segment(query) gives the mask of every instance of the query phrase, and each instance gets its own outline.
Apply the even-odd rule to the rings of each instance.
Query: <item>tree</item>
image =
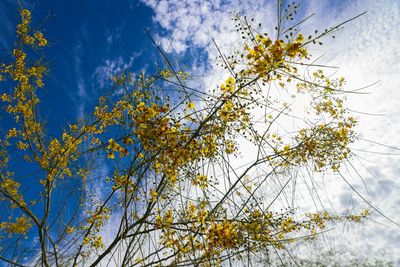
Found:
[[[49,71],[42,57],[31,51],[41,51],[48,43],[42,33],[31,28],[31,12],[21,7],[20,13],[21,21],[17,26],[17,39],[11,60],[0,66],[2,84],[13,89],[9,92],[2,91],[2,113],[13,120],[13,126],[5,129],[0,157],[0,189],[3,212],[1,220],[2,242],[1,260],[16,266],[93,266],[110,263],[118,266],[187,265],[213,266],[236,260],[247,263],[278,257],[280,253],[290,253],[291,246],[305,240],[312,240],[330,224],[342,221],[359,222],[368,216],[368,209],[355,213],[333,213],[327,210],[303,214],[286,203],[290,183],[296,180],[294,172],[302,169],[315,173],[339,174],[341,164],[352,156],[349,145],[358,138],[353,129],[357,122],[345,106],[345,78],[333,78],[320,66],[312,63],[307,47],[319,43],[321,39],[336,32],[342,24],[305,38],[300,32],[300,24],[284,28],[282,18],[290,19],[299,7],[292,4],[282,14],[278,22],[276,39],[263,33],[244,17],[235,14],[234,22],[243,40],[243,49],[226,56],[220,51],[221,65],[230,73],[224,82],[211,90],[196,90],[186,85],[191,75],[176,68],[159,48],[165,59],[165,67],[153,74],[136,77],[126,72],[113,78],[117,93],[102,97],[93,111],[60,131],[60,138],[47,135],[38,107],[40,90],[44,85],[43,77]],[[244,145],[253,148],[253,161],[242,167],[234,163]],[[38,174],[33,179],[20,178],[16,174],[20,164]],[[113,170],[107,177],[99,176],[95,169],[105,164]],[[40,190],[34,193],[22,190],[32,183],[40,184]],[[297,120],[290,132],[285,126],[289,118]],[[299,103],[305,108],[303,114],[291,109]],[[101,195],[93,187],[101,185]]]

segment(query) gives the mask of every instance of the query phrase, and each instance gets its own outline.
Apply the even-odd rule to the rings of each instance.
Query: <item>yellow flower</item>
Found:
[[[18,141],[17,146],[18,148],[22,150],[26,150],[29,146],[30,145],[21,141]]]
[[[151,202],[155,202],[157,200],[158,194],[156,190],[152,189],[150,191],[150,200]]]
[[[38,46],[41,47],[46,46],[48,42],[43,36],[43,33],[39,32],[35,32],[34,35],[34,36],[37,40],[38,42]]]
[[[68,226],[66,230],[66,231],[68,234],[72,234],[74,232],[75,228],[76,227],[70,227]]]
[[[188,102],[186,105],[186,109],[194,109],[195,106],[193,102]]]
[[[9,130],[7,136],[6,134],[6,138],[15,137],[17,136],[17,132],[16,128],[13,128]]]
[[[145,103],[143,102],[141,102],[137,105],[136,109],[137,111],[142,112],[146,107]]]
[[[235,84],[235,79],[233,77],[229,77],[226,81],[226,84],[231,86]]]
[[[305,39],[303,35],[301,34],[297,34],[299,35],[295,38],[295,42],[298,43],[300,43],[304,41]]]
[[[83,245],[87,245],[90,241],[89,237],[85,237],[82,242]]]
[[[24,215],[16,219],[16,221],[8,224],[7,231],[9,233],[21,234],[25,235],[31,227],[30,219],[26,217]]]
[[[199,186],[200,188],[205,189],[207,186],[208,185],[208,181],[207,176],[203,175],[199,175],[197,176],[192,180],[192,184],[195,186]]]
[[[30,11],[26,9],[22,9],[20,13],[21,17],[23,20],[27,20],[31,18],[31,13]]]
[[[104,245],[102,240],[102,236],[98,235],[96,237],[95,235],[92,245],[94,248],[102,248]]]
[[[11,102],[11,98],[8,94],[4,93],[0,96],[0,99],[4,102]]]

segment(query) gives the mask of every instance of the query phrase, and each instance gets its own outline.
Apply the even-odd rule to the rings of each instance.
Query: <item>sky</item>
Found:
[[[60,134],[59,130],[68,122],[72,122],[90,110],[100,96],[113,90],[109,76],[127,69],[135,73],[145,72],[150,73],[161,59],[144,30],[148,30],[162,48],[194,77],[194,83],[199,89],[212,88],[227,76],[216,64],[217,51],[212,41],[213,37],[222,51],[229,51],[238,44],[238,36],[230,19],[232,12],[240,12],[262,23],[266,30],[272,32],[276,20],[275,1],[265,0],[211,0],[207,1],[189,0],[130,0],[112,1],[108,0],[66,1],[37,0],[26,3],[33,13],[34,23],[42,27],[51,45],[44,51],[51,70],[45,81],[46,87],[41,105],[50,134],[56,136]],[[349,106],[358,116],[360,139],[354,146],[355,154],[354,165],[362,179],[349,170],[349,182],[374,206],[394,221],[400,222],[400,133],[400,63],[400,52],[397,45],[400,41],[400,0],[301,0],[301,17],[316,13],[303,26],[304,33],[332,26],[366,11],[365,15],[345,25],[335,38],[327,40],[325,46],[312,48],[311,52],[324,64],[339,67],[338,75],[346,76],[350,90],[372,85],[357,94],[348,96]],[[384,252],[393,257],[400,252],[400,228],[377,214],[368,225],[360,228],[356,234],[340,238],[365,255],[379,255]],[[0,57],[7,56],[14,40],[14,28],[17,22],[16,0],[0,0]],[[346,208],[351,204],[363,202],[344,181],[332,182],[327,195],[340,207]]]

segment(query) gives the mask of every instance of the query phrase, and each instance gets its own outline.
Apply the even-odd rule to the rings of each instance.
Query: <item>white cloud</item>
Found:
[[[97,67],[92,75],[92,79],[96,85],[98,85],[101,89],[106,86],[111,84],[111,78],[112,76],[127,70],[133,66],[135,60],[143,53],[139,51],[131,54],[128,61],[121,56],[113,59],[104,59],[103,64]]]
[[[77,94],[80,97],[71,96],[72,101],[73,100],[77,110],[77,118],[81,118],[84,115],[86,102],[88,101],[87,87],[85,81],[85,80],[82,74],[82,62],[81,58],[82,52],[82,46],[80,43],[73,47],[74,55],[73,61],[74,65],[74,74],[76,78]],[[81,30],[84,31],[83,27]]]
[[[344,30],[338,34],[335,42],[328,42],[325,51],[329,51],[324,62],[340,67],[339,74],[347,77],[349,89],[360,88],[378,81],[379,83],[365,90],[370,93],[366,95],[350,95],[348,104],[351,109],[365,113],[380,114],[384,116],[365,115],[359,114],[360,124],[358,128],[362,138],[393,146],[400,144],[400,123],[398,119],[400,114],[400,97],[397,91],[400,86],[400,72],[398,43],[400,39],[400,32],[396,29],[400,28],[399,12],[399,1],[384,0],[386,1],[357,1],[349,3],[339,12],[334,12],[333,16],[340,21],[361,12],[367,10],[367,14],[346,26]],[[368,191],[363,190],[363,182],[357,177],[350,181],[355,185],[359,185],[360,190],[366,198],[381,211],[396,222],[400,222],[400,209],[398,205],[400,201],[399,190],[400,183],[399,179],[400,171],[397,164],[399,151],[361,140],[354,148],[361,159],[353,164],[365,181]],[[376,244],[376,248],[383,247],[393,254],[399,253],[399,245],[400,236],[393,232],[398,232],[398,228],[383,218],[377,215],[378,224],[371,223],[370,235],[366,231],[368,244]],[[329,15],[327,2],[320,7],[321,15],[314,18],[316,24]],[[360,198],[354,195],[353,198],[361,202]],[[377,154],[379,153],[387,153],[395,155]],[[366,247],[366,244],[358,244],[362,247]],[[363,151],[378,152],[378,153],[370,153]],[[397,242],[393,242],[395,235]],[[382,228],[381,223],[387,226]],[[370,248],[373,252],[375,248]]]
[[[370,95],[349,95],[349,108],[353,110],[368,113],[384,114],[384,116],[375,116],[359,113],[360,124],[358,129],[363,138],[394,146],[400,144],[400,96],[398,92],[400,85],[400,52],[398,45],[400,38],[400,2],[395,0],[338,1],[318,0],[302,2],[307,14],[316,13],[302,28],[307,32],[333,26],[364,11],[369,13],[344,26],[343,30],[336,34],[336,39],[328,39],[322,48],[313,48],[312,52],[314,56],[324,55],[320,61],[321,63],[340,67],[339,74],[347,78],[349,90],[363,87],[380,80],[379,84],[365,90]],[[189,52],[196,57],[196,49],[203,49],[208,57],[207,67],[193,63],[191,72],[203,76],[195,81],[210,89],[220,82],[225,74],[215,64],[217,52],[211,38],[215,39],[222,51],[230,52],[234,47],[240,45],[239,37],[233,29],[233,24],[230,18],[230,11],[238,11],[263,23],[265,28],[271,30],[276,19],[276,14],[272,1],[231,0],[227,1],[190,1],[172,0],[168,1],[142,0],[156,12],[153,18],[167,33],[157,35],[156,39],[164,50],[178,53]],[[400,222],[400,197],[398,193],[400,188],[398,156],[361,152],[363,150],[391,153],[400,153],[395,149],[391,149],[361,140],[354,148],[358,156],[354,162],[354,167],[360,174],[367,186],[367,190],[353,169],[347,174],[350,182],[376,207],[395,221]],[[360,254],[377,253],[382,248],[394,255],[400,253],[400,245],[397,227],[381,217],[375,216],[379,223],[372,223],[364,228],[364,238],[356,242],[357,233],[349,239],[355,247],[360,249]],[[332,201],[345,208],[349,200],[363,202],[344,182],[338,184],[338,180],[328,179],[325,185]]]
[[[149,6],[154,9],[155,13],[153,18],[159,25],[169,32],[167,36],[158,36],[157,40],[160,42],[165,50],[170,50],[171,38],[173,46],[172,49],[176,52],[183,52],[190,47],[192,43],[198,47],[207,49],[210,54],[217,55],[212,52],[214,49],[211,38],[215,38],[222,48],[228,48],[239,40],[233,28],[233,24],[230,18],[231,12],[237,12],[241,11],[249,16],[254,18],[260,21],[265,18],[275,16],[273,13],[273,6],[270,1],[241,1],[237,0],[227,1],[160,1],[143,1]]]

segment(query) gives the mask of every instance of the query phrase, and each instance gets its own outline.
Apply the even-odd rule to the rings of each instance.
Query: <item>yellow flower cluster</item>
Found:
[[[3,194],[5,194],[9,199],[10,197],[11,201],[12,207],[16,207],[18,205],[22,206],[26,206],[26,204],[22,195],[19,191],[20,183],[16,182],[14,179],[10,178],[11,174],[12,173],[8,173],[8,178],[4,179],[0,184],[0,188]]]
[[[114,184],[112,187],[113,190],[123,189],[121,190],[125,191],[126,189],[127,193],[132,193],[135,189],[135,185],[132,179],[129,178],[128,175],[121,175],[117,173],[115,173],[114,176]]]
[[[260,78],[268,78],[274,70],[285,68],[289,70],[293,69],[287,64],[287,60],[307,57],[308,54],[306,48],[302,44],[304,37],[300,34],[293,40],[295,41],[286,43],[286,42],[279,39],[273,42],[269,37],[262,35],[256,35],[255,39],[255,43],[253,47],[245,46],[247,53],[246,57],[249,68],[242,70],[242,74],[256,76]]]
[[[169,69],[163,69],[165,70],[160,70],[159,73],[160,76],[165,79],[168,79],[173,77],[173,75],[176,75],[179,79],[184,80],[188,78],[189,77],[189,73],[180,70],[175,73],[174,73]]]
[[[29,230],[32,226],[29,217],[28,219],[25,215],[21,215],[23,216],[16,218],[15,222],[4,222],[0,223],[0,230],[2,230],[8,234],[10,238],[12,235],[13,234],[17,234],[26,235]]]
[[[241,242],[241,236],[238,231],[238,227],[234,223],[227,220],[217,223],[212,223],[206,234],[206,237],[208,241],[207,247],[211,250],[216,250],[220,249],[222,250],[234,248],[238,247]]]
[[[194,186],[198,186],[203,189],[207,188],[207,176],[205,175],[197,175],[194,179],[193,177],[192,183]]]
[[[88,230],[85,235],[82,241],[82,245],[85,246],[87,245],[91,248],[99,249],[104,247],[102,236],[98,234],[102,227],[108,220],[110,217],[110,211],[107,207],[103,206],[104,207],[97,207],[92,211],[88,210],[87,221],[88,225],[80,228],[83,230]],[[71,233],[74,231],[75,227],[68,226],[66,229],[67,233],[69,230]]]
[[[221,90],[223,94],[227,94],[232,93],[235,91],[235,79],[233,77],[229,77],[225,82],[225,84],[222,84],[220,87]]]
[[[169,229],[172,226],[173,222],[173,213],[171,209],[165,211],[162,217],[160,214],[160,210],[159,212],[158,210],[159,214],[156,215],[155,222],[157,228]]]
[[[111,152],[108,152],[108,158],[114,159],[114,152],[118,152],[120,153],[120,157],[123,157],[124,155],[128,155],[128,151],[127,149],[123,147],[119,144],[112,138],[108,140],[108,145],[107,149]]]
[[[32,35],[34,36],[30,35],[31,12],[27,9],[23,9],[20,11],[21,23],[17,25],[17,33],[19,38],[21,38],[26,45],[34,46],[35,45],[35,41],[37,41],[37,45],[40,47],[46,46],[48,42],[46,42],[48,41],[44,38],[43,33],[37,31]]]
[[[43,80],[43,76],[47,69],[45,66],[31,60],[27,61],[27,49],[45,46],[47,42],[42,33],[36,32],[32,34],[30,25],[31,21],[31,14],[29,10],[21,8],[20,13],[21,23],[17,25],[17,42],[18,44],[12,53],[13,59],[9,64],[0,64],[0,81],[9,81],[15,83],[14,90],[9,94],[3,93],[0,100],[6,104],[6,111],[13,116],[17,127],[11,128],[8,132],[6,138],[17,137],[20,139],[16,141],[16,147],[23,151],[29,150],[33,155],[33,159],[40,164],[44,161],[50,160],[45,156],[49,155],[44,144],[42,127],[41,123],[37,120],[36,107],[39,101],[36,92],[36,88],[44,86]],[[15,192],[20,185],[11,179],[5,179],[2,183],[2,189],[6,191],[13,200],[13,206],[24,206],[26,205],[21,195]],[[31,157],[24,155],[24,159],[29,160]],[[49,174],[53,170],[45,169]],[[47,163],[43,165],[50,166]]]
[[[93,235],[91,236],[87,236],[83,239],[82,244],[84,245],[88,245],[93,248],[96,249],[100,249],[104,247],[104,242],[103,244],[102,236],[100,235]]]
[[[38,46],[41,47],[46,46],[48,43],[48,41],[44,38],[43,33],[39,32],[35,32],[34,35],[34,36],[38,42]]]
[[[16,128],[13,128],[9,130],[6,136],[7,139],[13,137],[17,137],[17,134],[18,132]]]
[[[101,226],[110,218],[110,211],[108,208],[104,207],[99,207],[92,211],[88,211],[88,217],[87,221],[89,225],[90,223],[96,231],[100,230]]]
[[[355,125],[356,121],[350,116],[346,121],[336,124],[337,125],[321,124],[316,126],[311,129],[301,129],[295,137],[296,143],[293,147],[286,145],[282,149],[276,152],[285,160],[281,161],[278,159],[275,163],[275,165],[287,166],[292,165],[302,165],[310,162],[314,163],[314,167],[315,171],[324,171],[326,166],[335,171],[339,170],[341,163],[350,156],[350,150],[349,145],[354,139],[354,134],[352,129]]]
[[[191,253],[200,253],[199,258],[206,262],[217,260],[224,253],[230,253],[231,250],[240,250],[244,245],[251,246],[253,251],[260,251],[267,247],[273,246],[277,249],[285,249],[285,244],[292,242],[296,239],[295,233],[303,233],[302,230],[307,231],[313,236],[318,235],[318,229],[323,230],[329,222],[345,220],[359,222],[361,218],[365,218],[368,214],[366,211],[359,215],[333,216],[327,212],[307,213],[306,219],[300,220],[296,220],[287,213],[280,214],[258,209],[246,210],[243,217],[232,220],[225,218],[217,221],[209,216],[209,212],[204,204],[198,206],[190,202],[184,212],[179,213],[170,209],[162,213],[159,209],[155,218],[156,228],[162,230],[161,241],[165,247],[173,249],[179,257],[190,258]],[[185,225],[189,230],[179,228],[180,225]]]

